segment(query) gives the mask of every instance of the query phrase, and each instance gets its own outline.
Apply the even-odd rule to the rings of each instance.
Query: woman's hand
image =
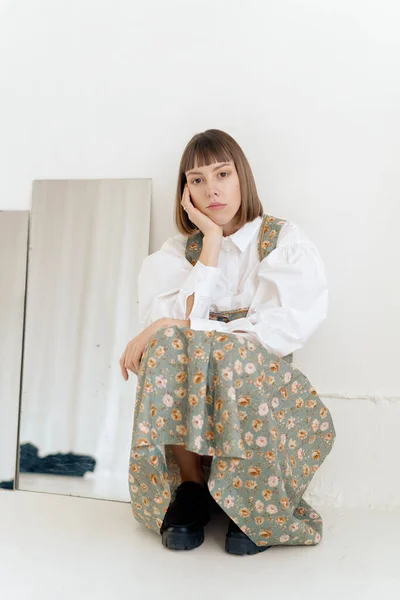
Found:
[[[132,371],[136,376],[138,374],[140,362],[145,348],[151,336],[155,332],[151,325],[150,325],[128,343],[125,350],[120,359],[120,366],[122,375],[126,382],[128,379],[128,370]]]
[[[219,236],[222,240],[223,231],[223,227],[218,225],[210,218],[195,207],[191,201],[190,192],[186,182],[183,193],[181,204],[188,216],[191,222],[203,232],[204,236]]]
[[[168,319],[159,319],[147,327],[127,344],[126,348],[119,361],[122,375],[125,380],[128,381],[128,370],[132,371],[136,376],[138,374],[140,363],[144,350],[150,339],[160,328],[169,326]]]
[[[175,325],[182,326],[189,326],[190,322],[189,320],[180,320],[169,318],[161,318],[150,325],[142,331],[139,335],[134,338],[127,344],[126,348],[119,361],[122,375],[126,382],[128,379],[128,370],[129,370],[138,376],[140,362],[145,348],[153,335],[155,335],[159,329],[169,327]]]

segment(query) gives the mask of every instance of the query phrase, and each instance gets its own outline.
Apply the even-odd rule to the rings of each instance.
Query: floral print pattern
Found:
[[[290,362],[269,352],[261,345],[237,334],[195,330],[175,326],[159,330],[146,346],[139,369],[129,471],[129,485],[133,514],[136,520],[158,533],[174,491],[181,481],[178,467],[169,444],[183,444],[188,450],[212,457],[207,483],[211,494],[218,504],[257,545],[317,545],[322,537],[322,518],[302,497],[313,476],[332,449],[336,434],[330,413],[305,375]]]

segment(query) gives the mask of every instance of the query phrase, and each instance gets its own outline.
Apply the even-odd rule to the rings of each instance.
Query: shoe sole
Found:
[[[253,555],[264,551],[272,547],[270,546],[257,546],[250,540],[242,539],[244,538],[226,537],[225,549],[227,553],[238,555]]]
[[[162,534],[162,543],[166,548],[176,550],[189,550],[194,549],[200,546],[204,541],[204,529],[202,528],[201,530],[190,533],[183,533],[176,531],[164,531]]]

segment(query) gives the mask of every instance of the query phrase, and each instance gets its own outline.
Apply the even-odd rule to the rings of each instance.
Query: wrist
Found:
[[[156,321],[157,327],[158,329],[163,328],[165,328],[176,325],[182,327],[190,327],[190,320],[188,319],[176,319],[167,317],[163,317]]]
[[[222,239],[223,237],[222,232],[223,231],[219,232],[208,233],[203,236],[203,244],[206,243],[210,244],[219,245],[222,243]]]
[[[171,325],[171,321],[174,320],[168,317],[162,317],[155,322],[154,325],[156,329],[167,327]]]
[[[210,234],[209,237],[204,236],[202,246],[202,248],[199,259],[204,265],[208,266],[217,267],[222,244],[222,235],[216,234]]]

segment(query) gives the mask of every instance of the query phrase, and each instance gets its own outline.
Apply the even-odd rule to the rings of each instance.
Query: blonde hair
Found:
[[[175,204],[175,222],[178,229],[182,234],[189,236],[200,231],[189,219],[181,204],[184,187],[187,181],[185,172],[194,168],[196,159],[199,167],[216,162],[224,162],[233,160],[237,171],[240,184],[241,204],[235,217],[235,224],[240,228],[246,223],[252,221],[259,216],[263,216],[264,210],[258,195],[254,178],[248,161],[243,151],[236,141],[229,134],[217,129],[209,129],[201,133],[195,134],[187,144],[180,161]]]

